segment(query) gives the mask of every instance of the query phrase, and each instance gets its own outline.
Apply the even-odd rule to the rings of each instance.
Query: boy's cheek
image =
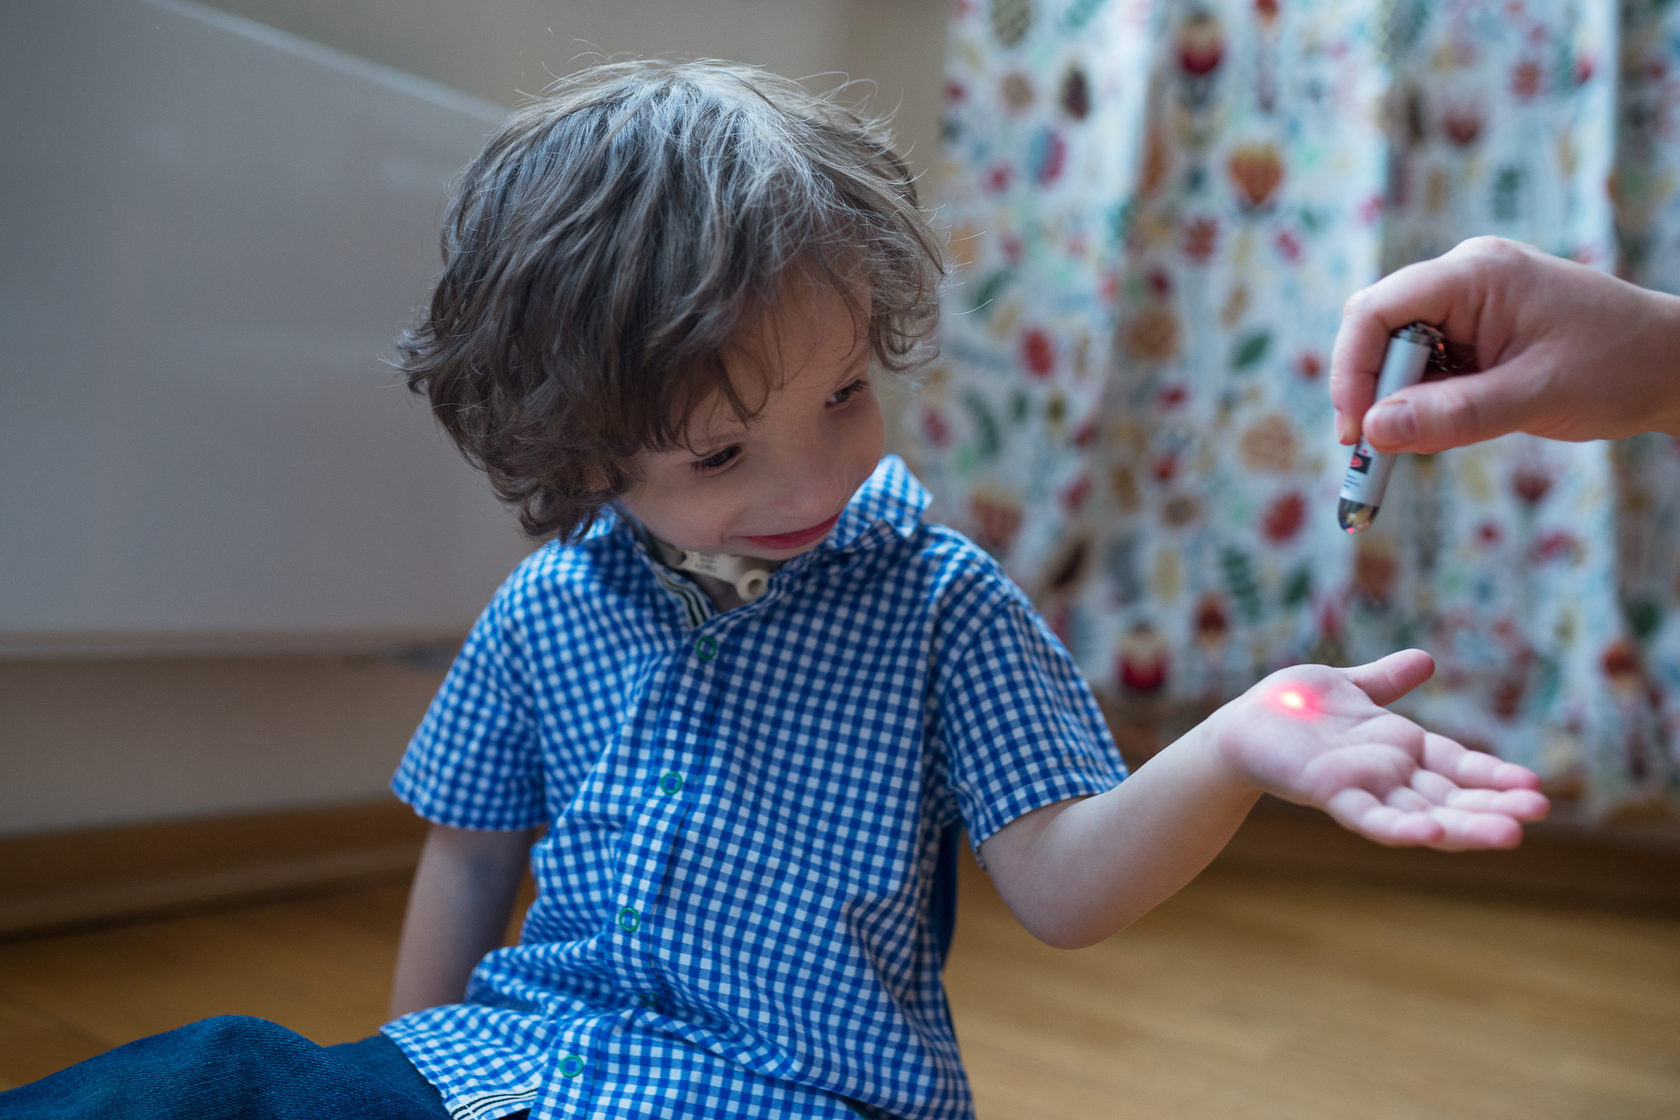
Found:
[[[698,551],[719,551],[727,524],[724,515],[711,504],[696,496],[667,496],[655,501],[646,501],[626,506],[627,510],[643,527],[660,539],[682,548]]]

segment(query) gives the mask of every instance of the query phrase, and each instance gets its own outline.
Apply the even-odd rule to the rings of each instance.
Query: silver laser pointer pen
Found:
[[[1377,515],[1395,459],[1395,455],[1376,452],[1362,434],[1353,449],[1350,463],[1339,494],[1338,519],[1341,528],[1352,535],[1369,527]],[[1377,384],[1373,403],[1420,381],[1431,360],[1444,351],[1444,337],[1431,326],[1418,322],[1399,329],[1391,335]]]

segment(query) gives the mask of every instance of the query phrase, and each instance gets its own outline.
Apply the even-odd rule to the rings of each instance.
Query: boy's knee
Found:
[[[0,1104],[0,1118],[28,1117],[32,1120],[85,1120],[89,1117],[138,1116],[167,1120],[220,1116],[258,1117],[276,1114],[262,1107],[247,1107],[271,1098],[271,1085],[286,1082],[307,1065],[308,1040],[270,1021],[244,1016],[224,1016],[200,1021],[130,1043],[8,1093]]]
[[[252,1016],[227,1015],[210,1018],[179,1029],[190,1044],[179,1049],[182,1056],[200,1063],[204,1069],[225,1072],[246,1068],[263,1069],[285,1069],[307,1061],[319,1048],[308,1039],[274,1022]]]
[[[275,1044],[288,1044],[292,1040],[302,1038],[293,1032],[270,1021],[256,1017],[237,1015],[223,1015],[209,1018],[184,1026],[171,1033],[185,1041],[189,1040],[195,1048],[207,1051],[225,1051],[233,1054],[262,1051]]]
[[[307,1067],[311,1052],[320,1049],[303,1036],[267,1020],[250,1016],[228,1015],[201,1020],[123,1047],[134,1055],[134,1070],[145,1070],[186,1097],[212,1093],[239,1094],[261,1086],[276,1075],[289,1076]]]

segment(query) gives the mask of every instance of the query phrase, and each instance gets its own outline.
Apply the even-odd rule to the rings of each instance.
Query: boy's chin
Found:
[[[761,560],[768,564],[779,565],[811,551],[821,543],[821,539],[796,548],[775,550],[769,550],[755,546],[748,546],[743,550],[734,554],[750,559]]]

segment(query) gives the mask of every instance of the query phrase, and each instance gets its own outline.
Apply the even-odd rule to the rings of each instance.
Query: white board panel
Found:
[[[0,421],[0,654],[164,650],[350,649],[460,634],[529,544],[385,363],[394,333],[411,318],[439,267],[436,235],[448,182],[505,110],[206,8],[173,0],[47,0],[6,5],[0,17]]]

